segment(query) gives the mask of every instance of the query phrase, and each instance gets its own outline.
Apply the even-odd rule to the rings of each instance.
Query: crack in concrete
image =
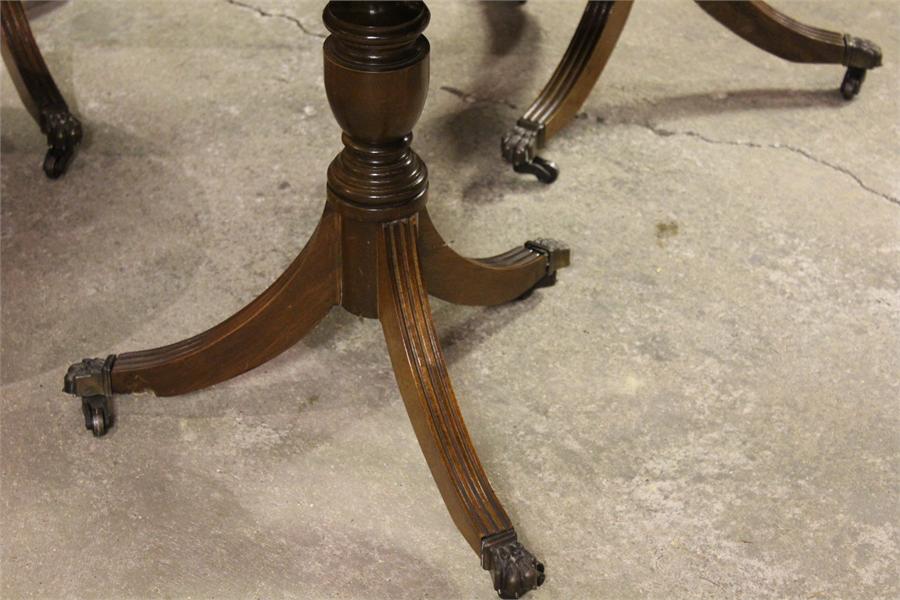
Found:
[[[258,7],[236,0],[225,0],[229,4],[256,12],[259,15],[266,18],[277,18],[286,20],[292,23],[306,35],[323,39],[327,37],[327,35],[309,29],[298,19],[289,15],[278,13],[269,13]]]
[[[694,131],[679,131],[665,129],[649,123],[635,123],[640,126],[647,129],[659,137],[669,137],[678,136],[689,137],[700,140],[706,143],[717,145],[727,145],[761,149],[767,149],[786,150],[799,155],[811,161],[848,176],[862,189],[900,207],[900,199],[891,196],[869,186],[857,175],[845,167],[838,165],[817,157],[804,149],[789,145],[776,143],[770,144],[714,139]]]
[[[501,105],[514,110],[518,110],[518,106],[504,99],[496,99],[478,96],[464,91],[458,88],[447,86],[442,86],[438,89],[449,93],[459,98],[464,102],[469,103],[485,103]]]
[[[893,204],[900,206],[900,199],[868,186],[860,177],[847,168],[819,158],[804,149],[794,146],[783,144],[769,144],[713,139],[694,131],[684,131],[668,130],[649,123],[634,123],[624,122],[621,124],[633,124],[647,129],[659,137],[681,136],[694,138],[710,144],[739,146],[749,148],[786,150],[799,155],[813,162],[850,177],[860,188]],[[518,106],[505,99],[496,99],[480,97],[451,86],[441,86],[440,89],[456,96],[466,103],[477,103],[481,102],[502,105],[518,111]],[[595,117],[596,122],[604,123],[602,117]],[[575,116],[589,116],[584,111]]]

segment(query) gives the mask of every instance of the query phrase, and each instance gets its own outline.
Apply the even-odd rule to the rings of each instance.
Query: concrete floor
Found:
[[[432,83],[414,146],[430,165],[432,215],[447,239],[466,255],[492,254],[542,234],[568,241],[575,260],[556,285],[515,304],[489,310],[432,302],[461,406],[483,462],[525,542],[547,565],[548,579],[533,598],[899,598],[900,351],[899,4],[894,1],[777,3],[796,18],[873,38],[887,57],[852,103],[838,97],[841,67],[792,65],[738,40],[688,2],[640,1],[598,88],[577,120],[543,153],[563,168],[552,187],[512,173],[499,159],[499,136],[518,117],[551,71],[579,17],[582,3],[509,5],[439,2],[431,4]],[[66,366],[79,358],[154,346],[191,335],[231,314],[274,280],[303,245],[323,208],[326,166],[341,146],[322,86],[320,2],[78,2],[40,16],[33,24],[51,70],[87,129],[87,140],[66,178],[48,182],[40,171],[44,142],[2,74],[2,598],[492,598],[489,579],[448,518],[417,445],[392,376],[379,325],[336,310],[302,343],[250,374],[184,398],[118,397],[118,426],[96,441],[83,429],[78,401],[59,392]]]

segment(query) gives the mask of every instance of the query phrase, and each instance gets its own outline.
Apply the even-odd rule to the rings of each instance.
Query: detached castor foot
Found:
[[[64,174],[75,153],[77,146],[82,141],[83,133],[81,122],[66,109],[46,110],[42,116],[42,131],[46,134],[49,147],[43,165],[43,169],[48,178],[55,179]]]
[[[85,359],[68,367],[64,380],[64,392],[81,397],[86,429],[92,431],[95,437],[102,437],[112,425],[113,420],[110,403],[112,393],[111,376],[112,367],[115,360],[115,355],[110,355],[105,360],[96,358]]]
[[[548,185],[557,179],[559,172],[557,165],[534,154],[539,144],[539,139],[543,134],[543,126],[520,119],[515,128],[502,138],[501,146],[502,154],[505,160],[513,165],[514,170],[519,173],[526,173],[534,175],[538,180]]]
[[[517,599],[540,586],[545,581],[544,565],[517,541],[517,537],[514,529],[484,538],[482,542],[482,567],[491,572],[494,588],[501,599]]]
[[[869,69],[881,66],[882,62],[882,53],[880,47],[871,41],[845,34],[844,38],[845,50],[845,62],[848,66],[840,88],[842,96],[849,101],[858,94]]]

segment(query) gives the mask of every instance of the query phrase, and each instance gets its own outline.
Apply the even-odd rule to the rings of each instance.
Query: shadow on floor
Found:
[[[676,120],[682,118],[741,112],[776,110],[792,110],[815,109],[824,107],[839,109],[849,104],[834,87],[830,89],[803,90],[779,88],[767,89],[751,89],[723,92],[702,92],[664,97],[660,99],[617,105],[602,106],[598,112],[606,123],[643,123]]]

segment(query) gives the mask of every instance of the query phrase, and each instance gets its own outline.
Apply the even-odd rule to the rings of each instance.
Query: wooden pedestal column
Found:
[[[479,460],[456,400],[429,307],[428,293],[457,303],[488,305],[507,302],[555,280],[556,270],[568,264],[569,250],[551,240],[536,240],[498,256],[472,260],[455,253],[441,238],[425,210],[429,180],[425,165],[410,146],[411,132],[422,111],[429,86],[429,43],[422,33],[430,18],[426,6],[419,2],[330,2],[323,15],[331,35],[324,43],[326,91],[334,114],[343,131],[344,148],[328,168],[327,202],[321,222],[301,254],[275,283],[241,311],[208,331],[168,346],[85,361],[71,366],[65,378],[65,390],[81,397],[86,427],[101,436],[112,423],[109,401],[111,394],[144,391],[171,396],[200,389],[245,372],[284,351],[304,335],[336,304],[360,316],[380,319],[397,381],[417,438],[452,519],[492,576],[494,587],[503,598],[517,598],[544,582],[544,566],[517,541],[516,533]]]

